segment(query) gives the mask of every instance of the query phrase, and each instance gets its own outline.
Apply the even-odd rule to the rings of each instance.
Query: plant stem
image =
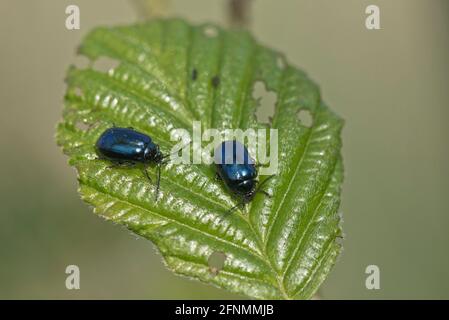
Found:
[[[136,10],[140,20],[149,20],[154,18],[167,16],[169,11],[169,0],[133,0],[131,1]]]
[[[234,27],[238,27],[247,28],[249,24],[250,16],[250,5],[252,0],[228,0],[228,17],[230,25]]]

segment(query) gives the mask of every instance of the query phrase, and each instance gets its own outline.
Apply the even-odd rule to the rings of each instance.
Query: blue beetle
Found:
[[[151,181],[147,171],[147,167],[149,163],[155,163],[158,167],[158,176],[156,192],[156,201],[159,191],[161,170],[161,166],[165,157],[160,151],[158,145],[154,143],[150,137],[131,128],[123,128],[115,126],[104,131],[98,139],[96,143],[96,149],[100,159],[105,159],[114,163],[114,166],[133,166],[139,163],[144,164],[144,171],[147,178]]]
[[[263,183],[258,186],[257,176],[258,176],[257,166],[255,162],[250,156],[247,148],[235,140],[230,141],[223,141],[215,150],[214,159],[217,169],[217,174],[232,193],[241,199],[241,202],[230,210],[232,210],[251,201],[257,192],[261,192],[268,196],[270,196],[267,192],[261,189],[262,185],[268,181],[272,176],[264,180]]]

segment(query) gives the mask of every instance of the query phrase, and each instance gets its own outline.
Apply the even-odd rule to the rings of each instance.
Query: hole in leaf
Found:
[[[276,61],[277,66],[281,69],[283,70],[286,67],[286,63],[284,57],[282,55],[278,55]]]
[[[335,240],[335,241],[338,245],[343,246],[344,238],[343,236],[337,236]]]
[[[262,81],[255,81],[253,89],[253,96],[258,102],[258,106],[256,112],[256,117],[258,122],[270,124],[275,111],[275,107],[277,99],[277,94],[273,91],[267,90],[265,83]]]
[[[118,60],[107,57],[100,57],[93,62],[93,64],[92,68],[98,71],[105,72],[110,72],[117,67],[120,63]]]
[[[305,109],[301,109],[298,113],[298,118],[303,126],[307,127],[311,127],[313,123],[313,119],[312,115],[310,111]]]
[[[75,123],[75,125],[78,130],[85,131],[89,130],[91,127],[91,123],[90,125],[86,119],[82,120],[80,120]]]
[[[335,235],[335,243],[342,246],[345,239],[345,235],[341,230],[341,228]],[[341,224],[341,219],[339,224],[340,226]]]
[[[81,88],[79,87],[75,87],[73,90],[73,94],[78,97],[83,97],[84,94]]]
[[[209,269],[211,273],[211,274],[216,275],[223,269],[225,261],[227,257],[226,254],[220,251],[215,251],[209,256],[208,261]]]
[[[87,68],[90,64],[90,62],[89,58],[83,55],[79,54],[75,56],[74,65],[79,69],[83,69]]]
[[[205,36],[212,38],[217,36],[218,34],[218,30],[213,26],[205,26],[203,30]]]

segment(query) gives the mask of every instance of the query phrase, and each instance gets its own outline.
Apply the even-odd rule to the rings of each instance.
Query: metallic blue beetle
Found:
[[[258,183],[257,178],[258,174],[256,165],[254,161],[249,155],[248,151],[245,146],[234,140],[232,141],[224,141],[215,150],[214,160],[217,167],[217,175],[221,178],[228,189],[235,195],[241,199],[241,203],[231,209],[231,211],[240,205],[244,205],[252,200],[255,195],[259,191],[269,196],[268,193],[260,189],[263,183],[265,183],[270,177],[257,187]]]
[[[139,163],[144,164],[144,171],[147,178],[151,181],[147,171],[147,167],[149,163],[155,163],[158,167],[158,176],[156,192],[156,200],[159,191],[162,160],[165,158],[160,151],[158,145],[154,143],[150,137],[131,128],[112,127],[104,131],[97,141],[96,144],[96,149],[100,159],[106,159],[114,163],[114,166],[133,166]]]

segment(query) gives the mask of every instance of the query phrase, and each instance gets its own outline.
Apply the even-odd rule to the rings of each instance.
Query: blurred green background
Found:
[[[324,100],[346,120],[343,149],[346,172],[342,208],[345,234],[344,251],[331,274],[320,290],[320,298],[444,298],[449,299],[449,165],[448,130],[449,72],[449,1],[445,0],[339,0],[253,0],[249,27],[260,41],[285,53],[289,60],[306,71],[321,87]],[[240,298],[224,291],[174,275],[165,268],[152,244],[133,235],[124,229],[99,219],[78,197],[75,174],[54,142],[55,125],[60,117],[65,86],[63,79],[68,65],[76,61],[75,50],[81,39],[91,28],[104,24],[131,23],[142,17],[142,1],[102,0],[43,0],[37,1],[1,0],[0,5],[0,102],[1,106],[0,129],[1,157],[0,164],[0,298],[149,298]],[[167,9],[169,14],[185,17],[194,22],[211,21],[226,25],[226,1],[196,0],[170,0]],[[365,28],[365,7],[370,4],[380,5],[382,30],[370,31]],[[65,7],[77,3],[81,12],[81,30],[69,31],[65,28]],[[65,289],[65,267],[74,263],[81,268],[81,290]],[[365,289],[365,267],[371,264],[379,265],[381,275],[381,290]]]

